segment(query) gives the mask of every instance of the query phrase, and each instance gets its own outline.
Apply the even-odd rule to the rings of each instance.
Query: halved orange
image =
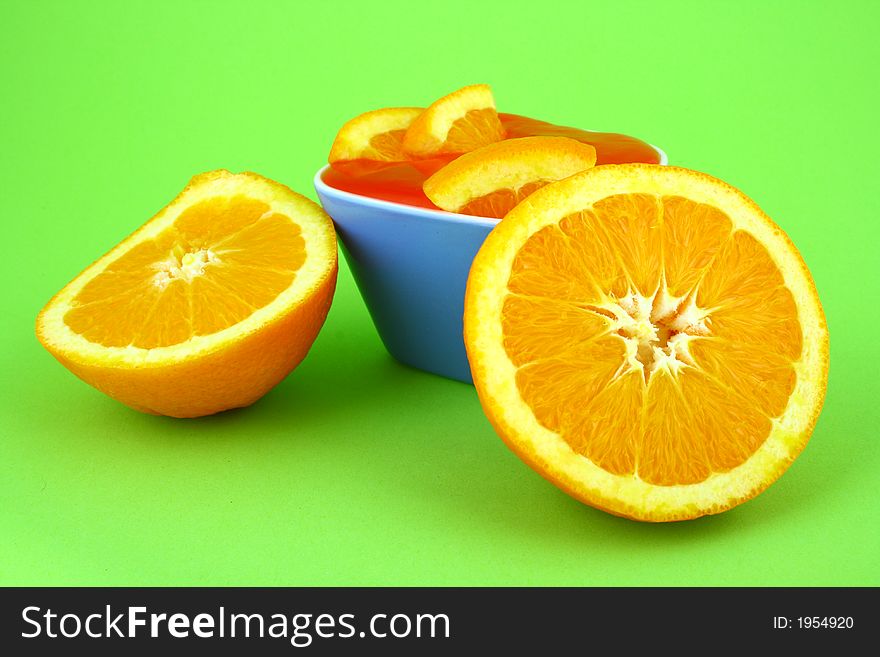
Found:
[[[364,113],[345,123],[339,131],[333,144],[328,158],[329,162],[365,159],[380,161],[405,161],[409,157],[402,151],[402,141],[407,128],[423,112],[423,108],[385,108]]]
[[[505,138],[505,131],[498,116],[490,87],[483,83],[462,88],[434,102],[411,123],[404,136],[403,150],[414,156],[425,157],[445,153],[465,153]]]
[[[530,194],[547,184],[570,176],[595,165],[597,152],[594,147],[569,138],[540,136],[505,140],[488,145],[460,156],[427,179],[423,186],[424,192],[435,205],[449,212],[501,219],[516,205]]]
[[[550,481],[578,499],[615,514],[648,521],[680,520],[723,511],[760,493],[781,475],[807,443],[824,401],[829,354],[827,325],[810,273],[789,238],[743,193],[708,175],[679,168],[642,164],[598,166],[540,189],[511,211],[489,235],[472,265],[466,295],[464,322],[467,351],[482,406],[498,433],[517,454]]]
[[[196,176],[181,194],[147,223],[76,277],[48,303],[38,316],[35,332],[44,346],[76,376],[123,403],[144,412],[181,417],[200,416],[250,404],[271,389],[304,358],[323,323],[335,290],[337,263],[335,235],[332,222],[319,206],[280,184],[253,173],[234,174],[220,170]]]

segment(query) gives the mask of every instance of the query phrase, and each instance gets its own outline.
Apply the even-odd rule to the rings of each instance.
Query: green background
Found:
[[[876,3],[764,2],[560,3],[276,2],[4,2],[0,24],[0,191],[2,203],[2,395],[0,399],[0,584],[220,585],[429,585],[880,584],[878,389],[878,140]],[[825,408],[807,450],[780,481],[755,500],[719,516],[660,526],[619,519],[579,504],[540,478],[508,451],[483,416],[473,388],[403,367],[386,355],[345,266],[327,323],[305,362],[265,398],[247,409],[189,422],[138,414],[79,382],[40,347],[33,334],[34,316],[56,290],[175,196],[193,174],[217,168],[260,171],[314,198],[311,181],[340,125],[355,114],[384,105],[419,105],[473,82],[490,82],[500,108],[571,125],[629,133],[666,148],[672,163],[707,171],[745,190],[788,232],[813,272],[830,324],[833,363]]]

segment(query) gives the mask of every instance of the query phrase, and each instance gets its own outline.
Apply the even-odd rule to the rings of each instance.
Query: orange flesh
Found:
[[[505,139],[505,131],[494,108],[486,108],[477,110],[470,110],[461,118],[454,122],[448,133],[441,152],[458,154],[471,151],[481,147]]]
[[[439,156],[420,160],[393,162],[379,162],[364,159],[334,162],[323,175],[323,181],[334,188],[374,198],[434,209],[439,209],[423,194],[422,185],[428,177],[457,157],[458,153],[448,153]],[[560,126],[513,114],[497,114],[507,139],[531,136],[564,136],[595,146],[597,153],[597,165],[613,163],[634,162],[659,163],[659,155],[650,145],[637,139],[620,134],[595,132]],[[477,110],[469,114],[486,110]]]
[[[209,335],[237,323],[272,301],[289,286],[305,259],[305,247],[299,227],[282,214],[269,212],[268,204],[241,196],[209,198],[188,208],[166,229],[155,238],[138,244],[86,284],[73,301],[73,308],[66,313],[64,321],[74,331],[92,342],[111,347],[155,348],[179,344],[195,336]]]
[[[457,213],[475,216],[500,218],[505,216],[509,211],[525,198],[551,181],[532,181],[515,190],[509,189],[500,189],[481,197],[474,199],[458,209]]]
[[[370,140],[370,152],[367,153],[372,159],[386,161],[397,161],[407,159],[402,149],[402,144],[406,129],[394,130],[373,136]]]
[[[633,474],[654,485],[694,484],[740,465],[756,451],[771,432],[771,420],[783,412],[796,382],[793,362],[801,358],[802,338],[795,301],[766,249],[746,232],[733,230],[729,217],[716,208],[679,197],[630,194],[611,196],[534,234],[520,249],[512,268],[502,318],[505,352],[518,369],[516,380],[522,397],[545,427],[560,434],[572,449],[613,474]]]

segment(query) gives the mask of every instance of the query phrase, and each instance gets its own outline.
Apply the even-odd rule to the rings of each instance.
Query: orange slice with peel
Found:
[[[516,205],[530,194],[549,183],[557,181],[594,166],[596,161],[596,149],[592,146],[566,137],[525,137],[493,143],[461,156],[442,168],[425,181],[423,188],[426,195],[438,207],[451,212],[493,218],[502,218]]]
[[[423,108],[385,108],[364,113],[345,123],[339,131],[332,146],[328,159],[330,163],[349,160],[364,159],[380,161],[405,161],[409,157],[402,151],[402,143],[406,130],[419,115],[423,112]]]
[[[489,236],[474,261],[468,281],[464,318],[465,340],[474,379],[483,408],[499,434],[520,457],[550,481],[582,501],[615,514],[648,521],[680,520],[720,512],[759,494],[782,474],[807,443],[825,398],[829,354],[827,326],[814,284],[801,256],[785,234],[746,195],[711,176],[679,168],[631,163],[596,167],[540,189],[510,212]]]
[[[499,119],[490,87],[483,83],[462,88],[434,102],[415,119],[406,131],[403,142],[403,150],[416,157],[426,157],[443,153],[465,153],[505,138],[505,131]]]
[[[256,174],[216,171],[196,176],[181,194],[147,223],[76,277],[48,303],[38,316],[35,332],[44,346],[75,375],[119,401],[144,412],[181,417],[201,416],[252,403],[276,384],[304,358],[323,323],[334,293],[337,269],[336,242],[332,222],[319,206],[284,186]]]

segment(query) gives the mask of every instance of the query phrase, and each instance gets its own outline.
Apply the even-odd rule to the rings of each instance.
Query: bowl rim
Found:
[[[338,189],[329,185],[323,181],[322,175],[332,165],[324,164],[315,174],[313,178],[313,185],[319,196],[323,195],[334,196],[372,208],[412,215],[443,222],[462,223],[489,228],[493,228],[502,220],[498,219],[473,216],[426,208],[366,196]],[[659,165],[668,165],[668,158],[666,152],[653,144],[649,144],[660,156]]]

